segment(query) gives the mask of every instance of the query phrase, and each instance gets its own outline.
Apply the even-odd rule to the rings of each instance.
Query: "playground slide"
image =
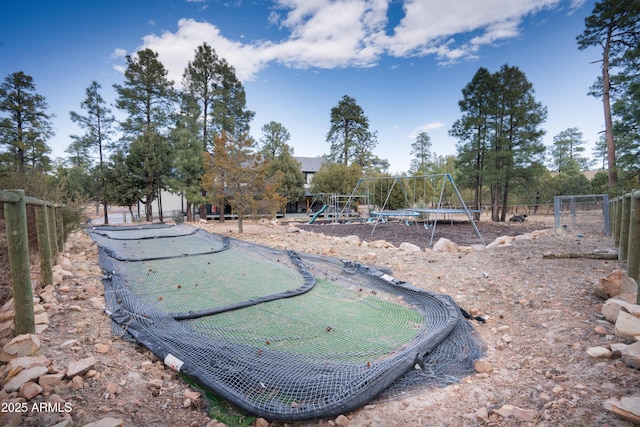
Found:
[[[308,223],[308,224],[312,224],[328,207],[328,205],[323,205],[323,207],[316,213],[313,216]]]

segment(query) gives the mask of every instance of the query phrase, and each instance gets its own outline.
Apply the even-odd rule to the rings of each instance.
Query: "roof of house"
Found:
[[[318,172],[322,164],[326,162],[326,158],[320,156],[316,157],[301,157],[295,156],[294,159],[301,163],[301,172]]]

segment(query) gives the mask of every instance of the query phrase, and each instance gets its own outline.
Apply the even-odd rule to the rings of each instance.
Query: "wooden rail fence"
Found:
[[[15,311],[15,334],[35,333],[35,325],[33,299],[33,291],[30,274],[30,266],[27,216],[26,205],[33,205],[35,209],[35,220],[42,286],[53,285],[53,272],[52,267],[63,248],[65,237],[62,216],[60,211],[61,205],[35,198],[26,196],[24,190],[6,190],[0,192],[0,202],[4,203],[4,209],[9,262]]]

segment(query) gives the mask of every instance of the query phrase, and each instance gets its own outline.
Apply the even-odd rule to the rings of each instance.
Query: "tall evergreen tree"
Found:
[[[554,169],[558,172],[562,172],[569,167],[577,166],[579,170],[587,170],[592,162],[581,154],[584,153],[586,141],[583,138],[583,133],[577,128],[573,127],[562,131],[553,137],[553,144],[550,148],[551,160]]]
[[[107,203],[106,196],[104,170],[104,150],[112,132],[111,128],[116,119],[99,92],[101,88],[100,84],[93,80],[90,85],[86,90],[86,98],[81,104],[81,109],[85,111],[85,115],[72,111],[70,113],[70,119],[81,127],[85,132],[83,136],[71,135],[72,143],[70,147],[78,156],[85,154],[88,156],[91,150],[98,150],[99,159],[98,178],[100,182],[100,193],[98,196],[104,208],[104,224],[108,224]]]
[[[220,58],[212,47],[205,42],[196,49],[194,60],[189,62],[183,74],[183,82],[185,89],[200,107],[201,138],[204,149],[209,152],[214,152],[214,139],[224,131],[238,138],[249,131],[249,124],[255,113],[246,109],[246,98],[243,85],[237,78],[233,69],[224,58]],[[202,204],[200,208],[200,217],[206,217],[206,205]],[[205,193],[203,188],[202,194],[204,198]],[[224,221],[223,215],[220,221]]]
[[[377,144],[376,133],[369,132],[369,122],[362,108],[357,103],[355,99],[345,94],[337,105],[331,109],[330,120],[330,129],[326,137],[327,142],[331,143],[330,148],[329,160],[333,162],[338,162],[347,166],[351,163],[355,163],[362,167],[367,165],[372,156],[372,151]]]
[[[410,172],[416,175],[424,175],[428,174],[430,166],[432,165],[434,156],[431,150],[432,146],[431,139],[427,132],[420,132],[417,136],[415,140],[411,145],[411,154],[413,157],[410,164]]]
[[[260,140],[260,148],[264,159],[271,160],[286,153],[293,154],[293,148],[287,144],[291,137],[289,131],[279,122],[272,121],[262,126],[262,136]]]
[[[471,80],[462,90],[463,98],[458,104],[464,116],[454,122],[449,134],[458,139],[457,149],[458,153],[458,172],[456,181],[463,185],[474,188],[474,196],[473,209],[479,210],[482,204],[483,180],[486,156],[490,146],[489,119],[491,112],[491,98],[495,85],[495,78],[486,68],[480,67]],[[479,214],[476,214],[476,219],[479,219]]]
[[[546,118],[547,109],[535,100],[533,87],[522,71],[515,67],[505,65],[497,72],[490,76],[483,68],[478,71],[471,82],[463,91],[464,98],[459,104],[464,114],[454,125],[450,133],[459,138],[458,150],[462,165],[472,169],[476,184],[476,205],[481,198],[478,194],[479,182],[489,184],[492,210],[492,221],[505,221],[509,195],[513,180],[526,174],[526,169],[541,161],[545,148],[540,139],[545,132],[538,127]]]
[[[54,135],[50,121],[51,117],[46,111],[48,107],[45,97],[37,93],[32,77],[20,71],[8,75],[0,86],[0,146],[5,148],[0,154],[0,161],[17,170],[20,174],[24,175],[28,167],[32,172],[41,171],[48,171],[50,166],[50,160],[47,155],[52,151],[45,141]]]
[[[121,126],[125,140],[129,144],[126,148],[128,155],[126,163],[138,177],[137,181],[141,201],[146,204],[146,218],[149,222],[153,219],[152,204],[161,190],[168,186],[169,160],[170,152],[167,134],[172,110],[175,104],[175,94],[172,81],[167,79],[168,72],[158,58],[158,54],[150,49],[145,49],[138,52],[136,57],[127,56],[127,68],[125,72],[125,84],[114,86],[118,95],[116,106],[128,114]],[[163,221],[162,210],[159,210],[160,221]]]
[[[288,130],[280,123],[272,121],[262,126],[263,135],[260,140],[260,151],[264,160],[268,164],[267,169],[267,177],[274,177],[280,184],[274,191],[282,197],[285,203],[295,203],[298,199],[304,195],[304,189],[305,179],[304,175],[300,169],[300,163],[294,159],[292,155],[294,151],[292,147],[288,144],[290,137]],[[286,208],[282,211],[286,213]]]
[[[182,98],[181,109],[176,118],[176,124],[171,133],[171,138],[174,149],[173,166],[174,174],[172,178],[170,187],[175,191],[183,195],[186,199],[187,221],[192,221],[194,217],[193,207],[203,205],[207,201],[201,192],[202,182],[202,177],[204,173],[204,160],[203,156],[204,148],[200,134],[201,123],[198,119],[200,115],[200,109],[196,101],[187,93],[183,93]]]
[[[213,117],[214,130],[219,134],[223,132],[227,133],[237,140],[243,139],[250,129],[250,123],[256,113],[247,109],[246,102],[246,96],[243,84],[238,80],[233,67],[223,58],[220,61],[219,69],[222,77],[221,84],[218,91],[219,96],[214,100]]]
[[[602,99],[603,104],[609,178],[609,190],[613,189],[617,182],[616,155],[616,147],[613,129],[613,123],[611,107],[612,101],[612,82],[614,78],[611,74],[614,69],[624,65],[624,60],[630,51],[637,51],[640,40],[640,3],[636,0],[603,0],[596,3],[591,15],[585,19],[585,31],[577,37],[578,46],[581,51],[592,46],[602,48],[601,69],[601,76],[592,88],[592,93]]]

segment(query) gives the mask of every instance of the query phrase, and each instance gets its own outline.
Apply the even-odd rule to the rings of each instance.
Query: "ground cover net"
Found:
[[[105,272],[105,299],[116,333],[145,345],[168,365],[190,377],[245,411],[273,420],[294,421],[330,417],[359,408],[376,397],[387,398],[417,387],[439,386],[458,381],[473,370],[473,361],[482,356],[482,345],[462,311],[449,297],[422,290],[395,279],[388,272],[349,261],[289,251],[281,251],[216,235],[183,224],[171,225],[148,225],[122,227],[93,227],[87,230],[100,248],[100,263]]]

